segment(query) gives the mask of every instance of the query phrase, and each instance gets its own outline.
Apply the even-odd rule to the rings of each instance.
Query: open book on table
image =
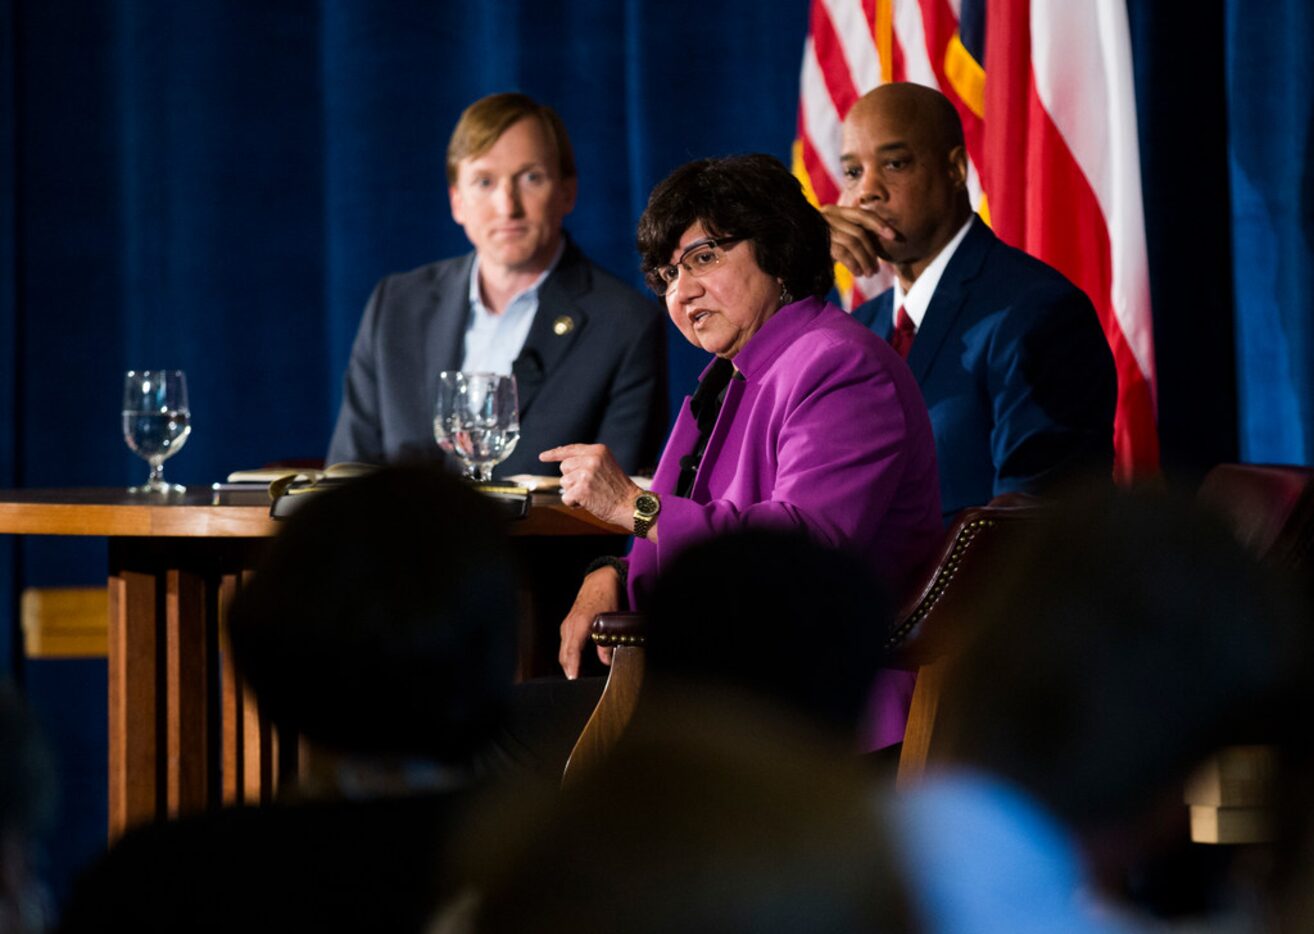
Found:
[[[235,471],[229,474],[225,481],[213,485],[214,490],[253,490],[268,488],[272,498],[287,492],[296,492],[322,485],[330,485],[364,475],[376,469],[375,465],[361,463],[343,462],[320,468],[313,468],[301,466],[273,466]]]

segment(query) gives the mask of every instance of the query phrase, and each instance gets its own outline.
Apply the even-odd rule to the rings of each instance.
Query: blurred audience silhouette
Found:
[[[480,886],[441,915],[438,932],[567,931],[917,931],[867,764],[854,754],[859,723],[880,661],[889,618],[885,596],[862,561],[797,533],[741,530],[689,547],[664,569],[651,598],[645,678],[635,719],[607,758],[562,794],[498,802],[487,809],[468,838]]]
[[[8,684],[0,683],[0,931],[16,934],[36,934],[44,930],[49,911],[49,900],[39,869],[41,847],[50,830],[54,815],[56,781],[50,750],[16,691]]]
[[[1242,549],[1226,528],[1186,499],[1160,492],[1092,493],[1066,500],[997,570],[996,581],[948,675],[940,710],[942,744],[931,750],[938,765],[900,802],[901,846],[932,931],[1127,931],[1140,923],[1110,898],[1139,866],[1186,833],[1183,788],[1189,772],[1210,753],[1227,743],[1281,740],[1308,665],[1308,632],[1288,592]]]
[[[798,532],[751,530],[715,537],[687,549],[666,567],[651,598],[646,653],[648,685],[638,715],[655,699],[678,691],[681,685],[711,684],[730,688],[811,718],[854,743],[875,676],[882,664],[891,616],[888,600],[865,564],[849,552],[824,546]]]
[[[313,498],[289,520],[232,606],[229,629],[236,667],[285,737],[302,735],[309,750],[308,784],[295,792],[297,803],[231,809],[137,829],[124,837],[76,889],[63,923],[66,931],[421,930],[443,894],[436,886],[448,836],[477,779],[472,764],[496,725],[513,677],[518,586],[503,520],[491,503],[436,467],[392,467]]]
[[[650,707],[610,758],[557,799],[509,803],[481,833],[483,869],[471,874],[483,880],[477,892],[449,906],[432,928],[434,934],[498,934],[531,930],[564,934],[751,931],[766,934],[881,932],[900,934],[920,930],[912,916],[881,811],[871,793],[868,776],[849,750],[821,739],[806,719],[786,717],[743,692],[718,692],[703,686],[663,700],[660,717]]]
[[[1276,852],[1289,872],[1272,877],[1270,909],[1281,930],[1299,930],[1309,914],[1304,882],[1314,876],[1314,810],[1299,779],[1309,772],[1310,629],[1294,591],[1252,560],[1224,526],[1189,501],[1161,491],[1087,492],[1063,500],[994,566],[991,588],[956,641],[926,775],[898,795],[888,795],[855,743],[890,622],[889,603],[860,560],[792,533],[743,531],[694,544],[666,566],[651,597],[646,678],[633,722],[609,755],[563,792],[537,781],[491,790],[480,769],[505,712],[514,666],[518,582],[502,519],[490,503],[432,468],[390,468],[308,501],[276,539],[230,613],[231,648],[238,670],[283,734],[303,736],[308,753],[294,801],[218,812],[131,831],[80,884],[64,920],[64,931],[358,929],[460,934],[541,931],[1083,932],[1144,930],[1151,920],[1123,900],[1130,879],[1185,834],[1184,783],[1194,767],[1223,744],[1275,742],[1299,768],[1290,772],[1291,840]],[[2,894],[12,891],[10,826],[27,836],[36,826],[8,815],[41,813],[30,783],[0,786]]]

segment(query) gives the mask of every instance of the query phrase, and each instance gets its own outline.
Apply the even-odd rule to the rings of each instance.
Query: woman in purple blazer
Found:
[[[587,574],[571,612],[563,623],[559,659],[568,677],[576,677],[593,616],[627,608],[641,609],[661,565],[689,544],[730,529],[760,527],[804,530],[824,544],[854,551],[895,593],[939,544],[942,534],[933,438],[927,410],[909,369],[884,340],[823,299],[834,285],[827,225],[785,167],[768,155],[694,161],[678,169],[653,191],[637,232],[646,277],[685,339],[714,355],[692,397],[686,398],[647,494],[625,475],[604,445],[568,445],[542,453],[541,460],[561,463],[563,500],[612,523],[635,528],[636,540],[627,560],[615,559]]]

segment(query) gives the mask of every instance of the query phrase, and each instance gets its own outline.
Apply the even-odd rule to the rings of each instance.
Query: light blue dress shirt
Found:
[[[543,283],[555,268],[564,252],[565,242],[564,236],[549,266],[529,287],[514,296],[500,314],[493,313],[483,304],[479,283],[480,262],[477,255],[471,267],[468,295],[471,311],[464,337],[461,371],[469,372],[488,372],[508,375],[512,374],[512,365],[521,352],[539,307],[539,292]]]

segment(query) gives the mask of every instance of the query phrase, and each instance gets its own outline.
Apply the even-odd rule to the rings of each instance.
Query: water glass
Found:
[[[129,492],[136,494],[166,494],[186,492],[184,486],[166,483],[163,477],[163,462],[181,449],[190,435],[189,408],[185,374],[180,370],[129,370],[125,376],[122,411],[122,432],[128,447],[150,464],[150,473],[144,485],[130,488]]]

